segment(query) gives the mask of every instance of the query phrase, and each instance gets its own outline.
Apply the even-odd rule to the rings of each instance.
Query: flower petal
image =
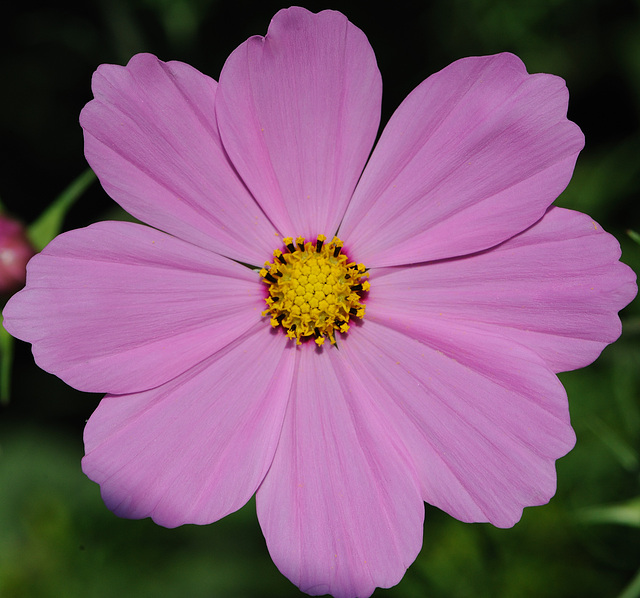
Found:
[[[222,69],[216,112],[225,149],[241,177],[280,232],[289,236],[315,237],[320,233],[330,236],[334,234],[373,145],[379,124],[381,99],[381,80],[373,51],[364,34],[338,12],[329,11],[313,14],[303,8],[293,7],[276,13],[266,37],[254,36],[233,52]]]
[[[92,86],[95,99],[87,104],[81,114],[80,121],[85,133],[85,156],[109,195],[130,213],[142,221],[192,243],[245,262],[260,265],[271,255],[272,249],[269,240],[274,238],[275,230],[237,176],[222,147],[214,113],[216,82],[188,65],[177,62],[165,63],[148,54],[138,54],[131,59],[127,66],[101,65],[93,76]]]
[[[427,79],[408,96],[389,121],[357,187],[339,233],[354,258],[370,267],[413,263],[457,256],[486,249],[520,232],[538,220],[569,182],[577,156],[585,143],[580,129],[566,118],[568,92],[562,79],[546,74],[528,75],[521,61],[511,54],[461,59]]]
[[[619,243],[588,216],[569,210],[552,207],[540,221],[523,233],[488,251],[466,257],[407,268],[372,270],[372,290],[367,306],[367,316],[402,329],[422,321],[427,328],[433,320],[450,321],[503,336],[535,350],[553,371],[559,372],[583,367],[594,361],[606,345],[615,341],[621,333],[621,324],[617,313],[635,297],[637,290],[634,272],[620,261]]]
[[[258,515],[271,556],[281,572],[304,591],[314,595],[329,593],[337,598],[370,596],[376,586],[389,587],[397,583],[420,549],[424,508],[407,455],[399,438],[387,432],[385,414],[367,402],[363,402],[359,390],[348,383],[346,365],[335,348],[319,351],[304,345],[299,352],[293,390],[280,441],[271,468],[256,495]]]
[[[263,295],[258,275],[246,267],[142,225],[122,222],[104,222],[60,235],[29,263],[26,289],[12,297],[4,311],[4,326],[13,335],[33,344],[34,357],[38,365],[78,389],[91,392],[127,393],[147,389],[163,383],[191,367],[242,335],[261,318]]]
[[[555,460],[571,450],[575,439],[570,423],[566,394],[561,384],[534,352],[502,338],[467,330],[448,321],[429,331],[410,329],[411,337],[380,324],[369,317],[339,348],[350,368],[361,380],[361,388],[353,391],[363,393],[385,415],[388,434],[402,438],[418,471],[424,500],[463,521],[488,521],[499,527],[510,527],[520,519],[523,507],[544,504],[554,495],[556,487]]]
[[[163,386],[138,394],[105,397],[87,423],[84,436],[86,453],[81,465],[87,476],[101,485],[102,496],[107,506],[119,516],[131,518],[152,517],[157,524],[172,527],[187,523],[206,524],[221,518],[245,504],[253,494],[269,468],[278,440],[293,376],[294,352],[287,349],[280,335],[273,334],[259,325],[254,333],[231,345]]]

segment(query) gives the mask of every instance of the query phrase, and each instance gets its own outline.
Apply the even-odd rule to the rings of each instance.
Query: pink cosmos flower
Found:
[[[272,557],[281,571],[306,592],[344,597],[371,595],[375,587],[396,585],[421,548],[424,500],[463,521],[513,526],[525,506],[546,504],[556,489],[555,461],[574,446],[566,395],[555,373],[588,365],[621,333],[617,312],[636,295],[635,276],[620,260],[619,244],[586,215],[549,206],[569,182],[584,135],[566,116],[568,94],[563,80],[547,74],[529,75],[519,58],[508,54],[461,59],[421,83],[396,110],[370,157],[379,124],[382,81],[366,36],[339,13],[290,8],[275,15],[266,37],[251,37],[227,59],[218,83],[185,64],[137,54],[126,67],[102,65],[93,77],[94,98],[81,113],[87,159],[112,198],[146,225],[108,221],[60,235],[29,264],[27,287],[8,303],[4,315],[8,332],[32,343],[36,363],[80,390],[107,393],[86,426],[83,471],[100,485],[105,504],[123,518],[151,517],[160,525],[208,524],[243,506],[255,492],[259,520]]]

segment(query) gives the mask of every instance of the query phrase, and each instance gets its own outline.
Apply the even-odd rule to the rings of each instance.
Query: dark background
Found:
[[[28,346],[17,342],[11,403],[0,408],[0,597],[284,597],[301,595],[271,564],[252,505],[214,525],[164,530],[149,521],[121,521],[103,507],[97,487],[81,474],[82,428],[100,397],[78,393],[34,366]],[[640,597],[640,375],[640,315],[637,302],[623,312],[624,337],[588,369],[563,375],[579,440],[576,449],[558,463],[559,492],[548,506],[525,510],[523,521],[511,530],[460,523],[427,506],[424,549],[399,586],[374,596],[404,597]],[[421,2],[306,2],[308,9],[337,8],[364,30],[375,49],[384,82],[383,124],[411,89],[433,72],[464,56],[509,51],[519,54],[531,72],[550,72],[564,77],[571,93],[569,116],[583,128],[587,142],[570,185],[557,204],[587,212],[622,242],[624,260],[639,271],[640,249],[625,232],[628,228],[640,230],[640,2],[636,0],[438,0]],[[265,34],[270,19],[284,4],[269,2],[198,0],[96,0],[87,2],[14,2],[4,5],[0,17],[0,140],[0,197],[8,210],[29,224],[86,166],[78,114],[90,97],[90,75],[101,62],[125,64],[134,53],[148,50],[164,60],[182,60],[217,79],[227,54],[252,34]],[[113,203],[95,183],[68,213],[65,230],[121,215]]]

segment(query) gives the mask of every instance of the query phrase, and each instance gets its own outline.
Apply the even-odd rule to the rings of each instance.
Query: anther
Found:
[[[334,237],[332,241],[334,245],[334,249],[333,256],[335,258],[337,258],[340,253],[343,243],[341,240],[336,237]]]
[[[293,239],[291,238],[284,238],[283,241],[290,253],[294,253],[295,251],[295,247],[293,243]]]
[[[327,238],[323,235],[319,235],[316,242],[316,252],[319,254],[321,250],[324,242]]]

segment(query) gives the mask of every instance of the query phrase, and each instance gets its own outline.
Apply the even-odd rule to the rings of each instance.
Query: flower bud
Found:
[[[29,260],[36,252],[26,237],[24,228],[20,223],[4,214],[0,214],[0,295],[9,294],[17,290],[24,285],[26,277],[26,265]]]

